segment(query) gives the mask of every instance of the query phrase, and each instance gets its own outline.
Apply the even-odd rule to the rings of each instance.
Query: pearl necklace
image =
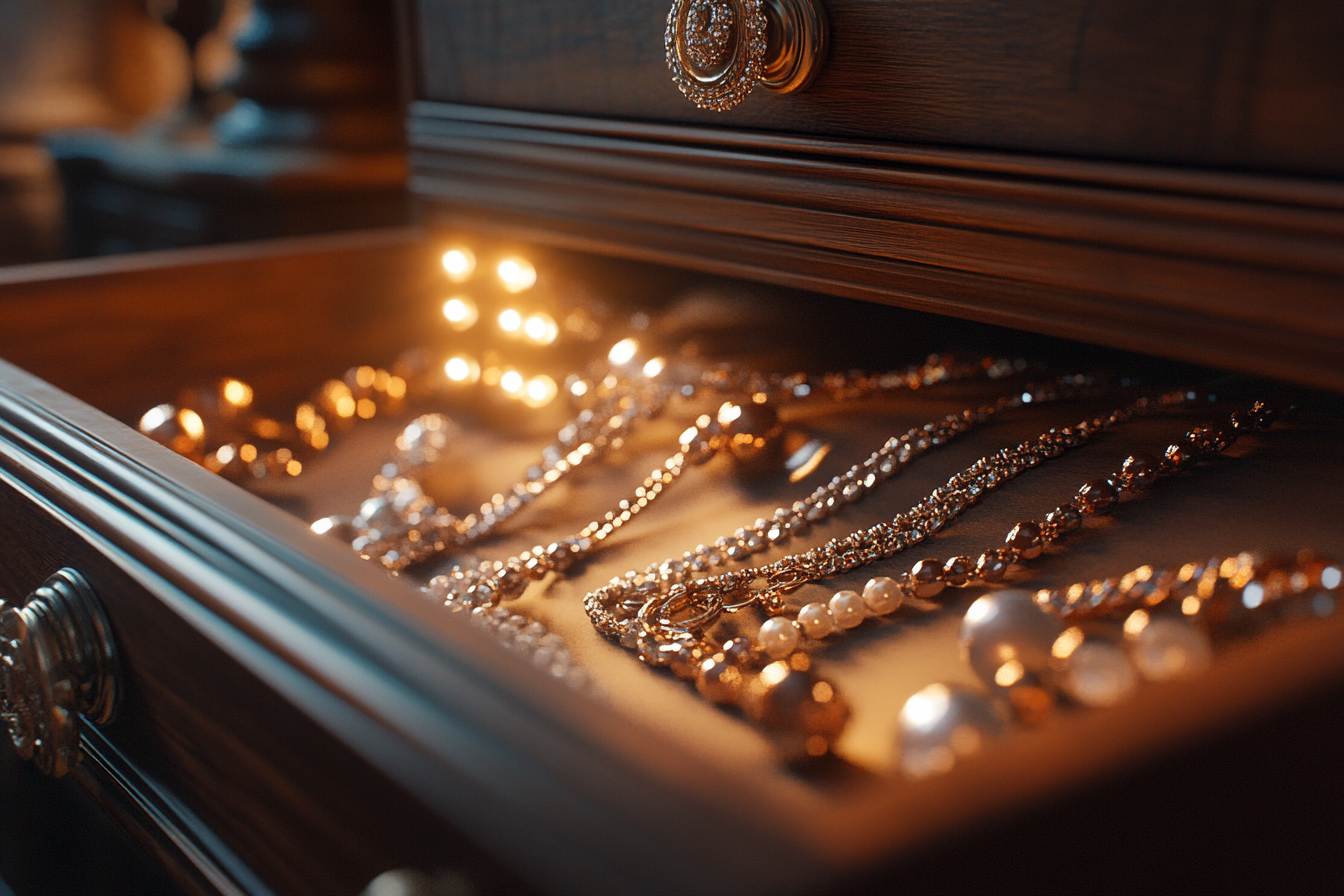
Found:
[[[963,653],[986,692],[941,683],[931,684],[907,699],[898,719],[898,756],[901,769],[916,778],[943,772],[1003,734],[1012,723],[1038,725],[1061,699],[1081,707],[1107,707],[1129,698],[1143,681],[1162,681],[1197,673],[1211,663],[1214,636],[1251,631],[1273,619],[1322,618],[1335,612],[1344,569],[1339,563],[1303,550],[1293,557],[1266,558],[1249,552],[1162,568],[1144,565],[1117,578],[1079,582],[1062,589],[1031,592],[1010,588],[978,598],[966,612],[959,635]]]
[[[809,648],[837,631],[855,627],[869,616],[888,615],[909,598],[927,600],[947,588],[1002,581],[1010,565],[1038,557],[1045,545],[1080,527],[1083,515],[1108,513],[1124,492],[1143,492],[1158,478],[1215,457],[1233,443],[1241,430],[1268,428],[1278,413],[1262,403],[1232,415],[1223,424],[1195,428],[1166,449],[1163,460],[1141,454],[1128,457],[1117,474],[1085,483],[1075,498],[1049,513],[1044,522],[1028,521],[1012,527],[1004,547],[987,550],[978,559],[922,560],[896,579],[882,577],[870,581],[863,594],[839,591],[828,604],[808,604],[793,622],[784,618],[783,594],[804,584],[896,554],[943,527],[991,489],[1136,414],[1193,401],[1195,392],[1174,392],[1153,401],[1141,399],[1124,408],[1042,436],[980,460],[898,518],[771,564],[693,581],[651,580],[632,573],[585,597],[585,608],[598,631],[634,650],[648,664],[670,667],[680,677],[694,680],[701,695],[715,703],[734,704],[775,734],[785,754],[824,755],[843,732],[850,710],[832,684],[814,675],[808,653],[796,651],[806,636]],[[734,638],[717,647],[705,632],[720,615],[757,604],[775,617],[764,624],[758,639]],[[755,675],[764,657],[773,660]]]

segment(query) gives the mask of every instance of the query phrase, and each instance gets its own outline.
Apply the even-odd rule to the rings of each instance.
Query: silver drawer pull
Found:
[[[758,83],[769,90],[785,94],[807,87],[821,67],[827,44],[827,18],[818,0],[675,0],[668,14],[665,41],[667,61],[677,87],[698,107],[725,112],[746,98]]]
[[[81,761],[80,739],[81,715],[94,724],[104,724],[112,720],[119,706],[121,686],[117,653],[106,616],[86,580],[75,569],[63,568],[18,604],[0,601],[0,712],[18,755],[31,760],[41,771],[59,778]]]

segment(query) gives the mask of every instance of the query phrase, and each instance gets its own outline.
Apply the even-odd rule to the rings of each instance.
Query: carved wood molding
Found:
[[[897,304],[1263,373],[1331,388],[1344,389],[1344,185],[1325,181],[842,141],[601,120],[423,102],[412,106],[412,189],[429,199],[431,221],[508,230],[535,240]]]

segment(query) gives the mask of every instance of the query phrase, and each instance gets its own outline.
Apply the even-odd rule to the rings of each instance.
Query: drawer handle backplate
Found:
[[[107,618],[87,581],[75,570],[64,567],[18,604],[0,601],[0,716],[20,757],[31,760],[43,772],[59,778],[82,759],[80,744],[81,717],[99,725],[112,721],[119,706],[121,687],[117,653]]]
[[[701,108],[724,111],[740,103],[758,84],[773,92],[786,93],[804,89],[819,72],[827,46],[827,18],[818,0],[674,0],[668,15],[665,42],[667,61],[675,82],[685,96]]]

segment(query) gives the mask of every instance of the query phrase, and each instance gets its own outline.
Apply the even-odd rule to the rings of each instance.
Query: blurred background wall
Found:
[[[403,223],[408,217],[391,9],[389,0],[0,0],[0,264]]]

